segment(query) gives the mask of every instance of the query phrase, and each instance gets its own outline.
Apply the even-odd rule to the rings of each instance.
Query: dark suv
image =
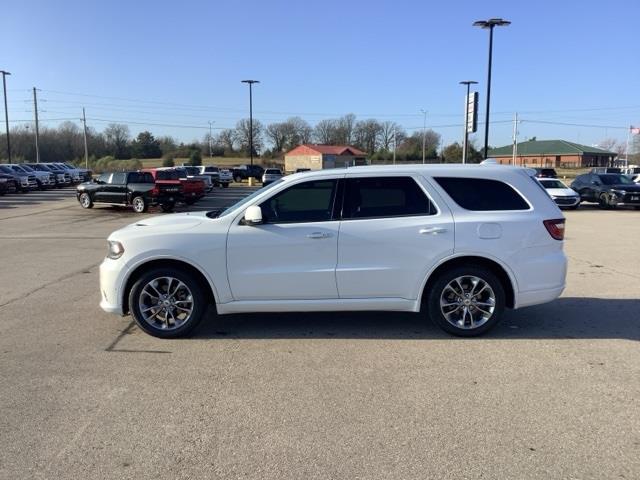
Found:
[[[598,203],[601,208],[609,209],[618,206],[633,206],[637,209],[640,209],[640,185],[635,184],[631,179],[624,175],[613,173],[600,174],[594,173],[580,175],[572,182],[571,187],[579,193],[582,201],[594,202]]]
[[[536,177],[541,178],[557,178],[557,172],[552,168],[535,168],[536,173]]]

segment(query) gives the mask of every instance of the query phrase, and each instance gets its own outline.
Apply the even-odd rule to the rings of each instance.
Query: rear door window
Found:
[[[364,178],[347,178],[346,183],[346,189],[343,210],[343,219],[358,219],[392,217],[432,215],[436,213],[436,209],[414,179],[410,177],[366,177]]]
[[[511,186],[501,181],[489,179],[450,177],[434,177],[434,179],[445,191],[453,200],[457,204],[464,209],[474,211],[495,211],[518,210],[529,210],[530,206],[520,194]]]

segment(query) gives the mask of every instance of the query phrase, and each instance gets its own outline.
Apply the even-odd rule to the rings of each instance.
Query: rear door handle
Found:
[[[311,233],[306,235],[307,238],[312,239],[322,239],[331,237],[332,235],[331,233],[323,232],[313,232]]]
[[[421,228],[419,231],[420,234],[430,234],[435,235],[437,234],[446,232],[447,229],[442,227],[428,227],[424,228]]]

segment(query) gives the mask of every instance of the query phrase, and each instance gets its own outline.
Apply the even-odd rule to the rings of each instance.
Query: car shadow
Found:
[[[209,339],[266,339],[293,338],[326,339],[331,338],[354,339],[439,339],[453,338],[429,321],[424,314],[392,312],[325,312],[319,313],[285,313],[239,314],[218,316],[212,315],[195,332],[194,338]],[[544,305],[506,311],[501,323],[483,337],[494,339],[615,339],[640,340],[640,300],[566,297]]]

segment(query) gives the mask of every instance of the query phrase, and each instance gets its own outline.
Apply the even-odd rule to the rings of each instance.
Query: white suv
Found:
[[[109,253],[100,268],[101,307],[109,313],[132,314],[139,327],[151,335],[168,338],[185,335],[199,323],[211,303],[219,314],[258,312],[381,310],[424,312],[443,329],[458,336],[481,335],[497,323],[505,307],[516,308],[552,301],[564,290],[567,261],[563,252],[564,218],[555,203],[533,177],[534,171],[516,167],[484,165],[408,165],[324,170],[286,176],[225,210],[151,217],[114,232],[108,239]]]

